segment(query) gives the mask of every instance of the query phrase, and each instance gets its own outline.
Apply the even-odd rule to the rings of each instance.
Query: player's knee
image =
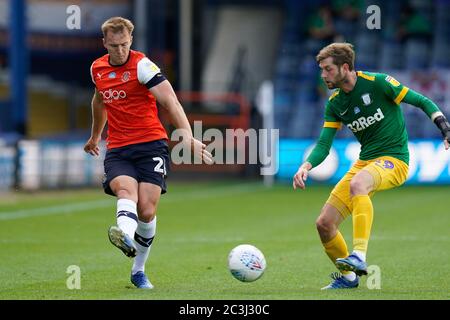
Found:
[[[138,205],[138,210],[139,220],[140,220],[147,223],[152,221],[154,218],[156,214],[156,206],[155,206],[152,204],[149,204],[145,205]]]
[[[121,199],[127,199],[137,202],[137,195],[126,187],[119,187],[115,192],[118,198]]]
[[[320,235],[325,236],[332,233],[335,228],[334,224],[328,219],[325,218],[321,216],[319,216],[319,217],[316,221],[316,227]]]
[[[352,195],[355,195],[368,194],[368,189],[367,187],[362,180],[355,177],[350,182],[350,191]]]

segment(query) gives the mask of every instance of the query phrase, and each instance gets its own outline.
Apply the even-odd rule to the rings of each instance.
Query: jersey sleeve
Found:
[[[342,123],[338,116],[336,114],[333,109],[333,100],[332,102],[333,95],[332,95],[326,105],[325,110],[324,119],[324,123],[323,127],[326,128],[330,128],[341,129],[342,125]]]
[[[337,131],[337,129],[327,127],[323,127],[320,136],[315,146],[311,152],[308,156],[306,160],[308,162],[312,165],[312,169],[317,166],[325,160],[328,155],[332,145],[333,140]]]
[[[393,77],[389,75],[383,74],[378,74],[376,81],[381,87],[385,95],[388,97],[398,105],[400,104],[408,92],[409,88],[403,85]]]
[[[153,87],[167,79],[162,75],[160,68],[154,63],[146,57],[144,57],[138,62],[137,67],[137,74],[139,83],[145,85],[149,88]]]
[[[411,89],[410,89],[404,98],[404,102],[412,105],[417,107],[421,109],[427,114],[429,118],[433,120],[438,116],[443,115],[443,114],[437,105],[431,100],[427,97]]]

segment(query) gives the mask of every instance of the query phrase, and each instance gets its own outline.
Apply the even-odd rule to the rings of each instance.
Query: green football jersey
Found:
[[[358,71],[356,85],[349,94],[338,88],[330,97],[325,110],[325,122],[324,127],[340,128],[342,123],[351,130],[361,145],[361,149],[359,157],[362,160],[370,160],[382,156],[391,156],[409,163],[408,138],[403,114],[399,105],[407,93],[409,89],[387,74],[363,72]]]

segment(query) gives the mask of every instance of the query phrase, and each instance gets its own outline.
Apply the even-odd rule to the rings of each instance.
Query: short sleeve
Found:
[[[409,88],[403,85],[393,77],[389,75],[383,74],[381,74],[377,77],[377,81],[379,85],[381,85],[382,89],[386,96],[387,96],[398,105],[400,104],[409,90]]]
[[[158,74],[162,73],[161,72],[161,71],[157,65],[151,61],[146,57],[144,57],[138,62],[137,67],[137,71],[138,79],[139,83],[145,85]]]

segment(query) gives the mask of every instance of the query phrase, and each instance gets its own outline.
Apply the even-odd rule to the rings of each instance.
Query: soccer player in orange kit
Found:
[[[131,274],[131,282],[138,288],[152,289],[153,286],[145,274],[145,266],[156,231],[156,212],[161,193],[166,193],[166,184],[165,180],[169,164],[168,145],[168,136],[158,117],[157,101],[168,113],[172,123],[178,129],[184,130],[183,140],[193,151],[195,156],[201,158],[207,163],[212,163],[212,155],[205,149],[205,145],[193,137],[191,128],[185,113],[171,85],[161,72],[159,68],[142,53],[131,49],[133,26],[132,22],[122,17],[112,17],[102,24],[103,43],[108,53],[94,61],[91,67],[91,77],[96,89],[92,101],[92,127],[91,136],[84,147],[85,152],[98,156],[100,151],[98,145],[106,122],[108,122],[107,150],[104,162],[105,174],[103,186],[106,193],[117,197],[117,226],[110,227],[108,234],[111,243],[123,251],[126,256],[134,258]]]

